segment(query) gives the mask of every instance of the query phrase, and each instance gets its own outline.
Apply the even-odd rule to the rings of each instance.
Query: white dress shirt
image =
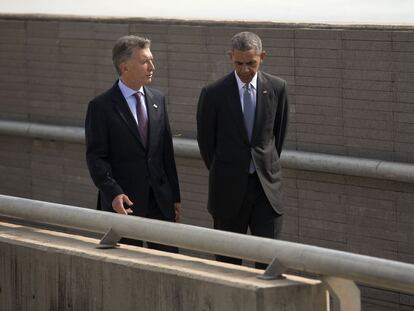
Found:
[[[130,109],[138,125],[139,125],[138,119],[137,116],[136,107],[137,101],[134,95],[134,94],[138,92],[130,88],[123,83],[121,79],[119,79],[118,84],[122,94],[127,102]],[[144,110],[147,115],[147,110],[146,105],[144,91],[143,87],[141,87],[138,91],[139,96],[141,101],[144,105],[143,106]]]
[[[239,92],[241,104],[242,112],[244,112],[244,103],[243,101],[245,88],[244,87],[246,83],[242,82],[238,76],[236,72],[234,72],[237,81]],[[253,96],[253,103],[256,108],[257,89],[257,73],[256,73],[250,82],[251,91]]]

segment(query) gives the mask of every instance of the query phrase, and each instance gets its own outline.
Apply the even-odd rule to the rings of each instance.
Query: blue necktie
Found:
[[[253,99],[253,93],[250,86],[250,83],[246,84],[245,83],[244,89],[245,88],[243,96],[243,103],[244,107],[243,111],[245,124],[248,135],[249,140],[251,143],[254,122],[255,116],[255,107]],[[254,164],[252,160],[251,159],[249,170],[250,173],[253,173],[255,170]]]

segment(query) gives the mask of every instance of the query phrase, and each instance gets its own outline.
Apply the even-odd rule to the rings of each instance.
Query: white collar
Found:
[[[120,79],[119,80],[118,85],[121,91],[125,98],[130,97],[128,96],[133,96],[135,93],[140,92],[143,96],[144,92],[143,86],[137,91],[130,88]]]
[[[238,86],[239,92],[244,87],[246,83],[242,82],[236,72],[235,70],[234,72]],[[250,86],[255,90],[257,90],[257,75],[258,77],[257,71],[256,73],[250,82]]]

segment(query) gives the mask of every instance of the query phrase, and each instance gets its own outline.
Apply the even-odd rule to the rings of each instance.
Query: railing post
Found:
[[[356,285],[354,281],[346,279],[335,277],[326,276],[322,278],[322,279],[328,291],[332,298],[333,302],[332,311],[361,311],[361,297],[359,288]]]
[[[272,280],[280,278],[282,278],[282,273],[286,272],[287,268],[287,267],[280,262],[277,258],[278,257],[274,257],[272,261],[268,266],[264,273],[263,274],[258,276],[259,279],[268,280]]]
[[[117,243],[120,241],[121,237],[116,231],[111,228],[106,232],[106,233],[102,239],[101,239],[99,244],[97,247],[97,248],[102,249],[115,248],[119,246]]]

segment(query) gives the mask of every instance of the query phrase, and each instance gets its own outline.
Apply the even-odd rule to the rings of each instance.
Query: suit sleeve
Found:
[[[169,121],[166,104],[165,103],[165,96],[164,98],[164,120],[165,124],[164,139],[163,138],[164,144],[164,151],[163,160],[168,180],[171,186],[174,198],[174,202],[180,202],[180,193],[179,184],[174,153],[174,151],[171,131]]]
[[[286,82],[284,82],[278,93],[278,106],[276,114],[276,117],[274,125],[274,131],[276,147],[279,157],[280,157],[282,150],[287,130],[288,120],[288,109],[289,111],[288,100],[287,89]]]
[[[108,127],[105,114],[98,102],[91,101],[89,104],[86,116],[85,123],[86,155],[87,165],[93,182],[103,195],[108,204],[111,204],[114,198],[118,195],[123,193],[122,188],[117,183],[112,176],[111,166],[108,160],[109,156],[108,133]]]
[[[214,102],[209,101],[209,97],[206,88],[203,88],[200,95],[198,103],[197,116],[197,139],[201,155],[204,162],[207,168],[210,169],[214,158],[216,141],[216,127]]]

